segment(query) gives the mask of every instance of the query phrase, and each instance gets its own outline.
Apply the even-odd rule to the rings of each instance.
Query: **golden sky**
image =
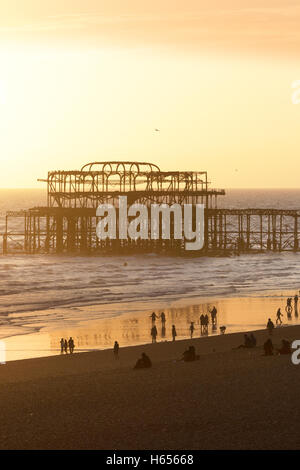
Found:
[[[300,79],[300,2],[285,0],[172,0],[50,0],[0,0],[0,187],[40,187],[37,178],[46,176],[48,170],[77,169],[89,161],[126,160],[152,161],[164,169],[207,170],[214,187],[298,187],[300,138],[300,105],[292,104],[292,82]]]

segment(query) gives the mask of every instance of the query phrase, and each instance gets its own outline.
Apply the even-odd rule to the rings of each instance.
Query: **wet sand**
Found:
[[[300,424],[298,419],[300,367],[292,364],[289,356],[263,357],[261,346],[269,334],[265,331],[257,331],[258,347],[251,350],[234,349],[243,342],[243,334],[237,333],[228,335],[124,348],[120,349],[120,360],[115,360],[111,350],[9,362],[0,366],[1,449],[240,449],[296,449],[300,447]],[[300,326],[276,328],[273,334],[273,343],[279,345],[281,338],[300,339]],[[186,347],[193,343],[201,359],[193,363],[185,363],[177,361]],[[147,352],[153,361],[152,370],[132,370],[137,358],[143,351]]]
[[[299,324],[299,317],[292,313],[292,318],[288,320],[285,312],[286,298],[295,295],[295,291],[271,291],[258,293],[245,297],[231,297],[207,298],[181,299],[175,302],[164,304],[153,303],[151,310],[144,304],[139,302],[111,304],[103,306],[99,305],[62,309],[55,308],[51,309],[51,320],[48,324],[49,311],[39,312],[42,319],[39,324],[34,315],[34,324],[27,320],[18,319],[21,334],[4,339],[6,346],[6,355],[7,361],[37,357],[57,355],[60,349],[60,338],[74,337],[77,352],[81,351],[107,349],[111,348],[116,339],[122,346],[142,345],[151,342],[150,331],[152,326],[150,316],[153,310],[159,316],[163,310],[166,317],[166,324],[165,337],[162,333],[162,325],[159,318],[156,322],[158,333],[158,342],[170,340],[172,324],[176,325],[178,339],[185,339],[189,337],[189,327],[192,320],[195,326],[194,336],[200,337],[199,316],[205,314],[215,305],[218,311],[218,326],[215,331],[209,324],[209,335],[218,335],[220,326],[225,325],[228,333],[263,329],[269,316],[275,321],[276,310],[280,307],[284,315],[283,320],[285,324]],[[24,330],[30,331],[37,328],[37,333],[29,334],[24,334]]]

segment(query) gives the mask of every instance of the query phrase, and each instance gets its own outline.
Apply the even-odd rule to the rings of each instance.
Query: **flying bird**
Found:
[[[156,133],[157,132],[160,132],[160,129],[155,128]]]

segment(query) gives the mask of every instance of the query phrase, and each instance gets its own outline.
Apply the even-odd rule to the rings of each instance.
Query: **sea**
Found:
[[[177,320],[183,337],[189,335],[189,323],[194,320],[197,327],[199,312],[217,302],[220,310],[227,304],[226,318],[220,315],[220,324],[226,322],[228,332],[244,331],[262,326],[268,313],[259,307],[259,318],[244,302],[244,308],[238,307],[237,299],[260,299],[279,297],[284,311],[284,297],[287,292],[298,293],[300,288],[300,253],[286,252],[282,253],[246,254],[240,256],[185,258],[155,255],[119,256],[25,255],[0,255],[0,337],[20,352],[10,355],[11,359],[41,356],[58,353],[60,335],[74,335],[78,350],[100,349],[111,347],[116,335],[123,345],[139,344],[148,341],[151,311],[166,311],[170,318],[170,323]],[[300,189],[228,189],[225,196],[219,198],[218,207],[239,208],[269,208],[300,209]],[[46,192],[39,189],[0,189],[0,233],[4,232],[6,211],[46,205]],[[229,299],[235,313],[230,317]],[[168,340],[168,335],[160,340]]]

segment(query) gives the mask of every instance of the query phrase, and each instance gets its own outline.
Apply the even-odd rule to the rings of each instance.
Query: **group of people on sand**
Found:
[[[265,342],[263,346],[265,355],[268,356],[274,355],[274,352],[281,355],[291,354],[291,346],[290,342],[285,339],[282,339],[281,346],[280,348],[274,348],[271,338],[267,338],[269,339]]]
[[[158,331],[155,323],[157,319],[161,318],[162,328],[162,337],[165,337],[166,333],[166,317],[164,311],[158,316],[154,311],[150,316],[152,321],[152,325],[150,333],[152,339],[152,343],[156,343],[156,340],[158,335]],[[200,329],[201,335],[208,334],[208,330],[209,320],[208,314],[201,314],[200,319]],[[211,315],[211,321],[213,329],[216,329],[217,321],[217,310],[214,305],[213,307],[209,312]],[[192,339],[194,334],[195,328],[195,322],[191,320],[189,328],[190,336]],[[175,341],[177,334],[176,327],[173,323],[171,332],[172,336],[172,340]],[[221,334],[225,332],[226,327],[220,327]]]
[[[257,343],[257,341],[253,333],[249,334],[251,335],[245,334],[244,335],[244,344],[240,345],[238,348],[238,349],[243,348],[251,348],[256,347]]]
[[[65,353],[67,354],[69,349],[69,351],[71,355],[74,351],[75,345],[74,341],[72,337],[70,337],[69,340],[62,338],[61,338],[60,342],[61,350],[61,354]]]
[[[189,346],[183,353],[181,359],[180,357],[179,361],[190,362],[192,362],[200,359],[200,356],[196,354],[195,347],[193,346]],[[141,356],[137,361],[134,367],[134,369],[141,369],[148,368],[152,367],[152,362],[148,355],[147,354],[143,352]]]

